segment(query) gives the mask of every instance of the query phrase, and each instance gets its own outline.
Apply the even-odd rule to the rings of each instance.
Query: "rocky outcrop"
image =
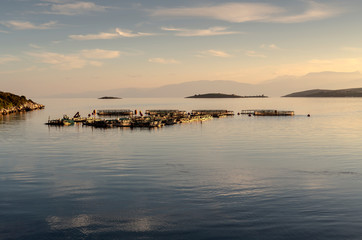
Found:
[[[24,112],[40,109],[43,109],[45,106],[41,104],[36,103],[29,99],[28,98],[27,100],[25,96],[20,96],[10,93],[4,92],[0,92],[0,114],[2,115],[6,115],[11,113]]]

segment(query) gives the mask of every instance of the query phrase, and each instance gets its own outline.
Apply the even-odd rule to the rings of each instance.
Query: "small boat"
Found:
[[[46,125],[57,126],[67,126],[72,125],[74,124],[74,120],[69,118],[67,115],[63,115],[63,118],[61,119],[57,119],[51,120],[49,119],[47,123],[45,123]]]

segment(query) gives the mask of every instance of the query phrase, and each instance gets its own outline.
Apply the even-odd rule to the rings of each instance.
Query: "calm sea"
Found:
[[[329,99],[278,98],[256,99],[176,99],[132,99],[110,100],[86,99],[33,99],[46,105],[46,109],[27,113],[0,117],[0,239],[107,239],[307,239],[362,239],[362,99],[357,98]],[[50,118],[59,118],[64,114],[73,115],[78,111],[84,116],[96,109],[107,109],[126,108],[144,111],[148,109],[176,109],[190,111],[196,109],[225,109],[239,112],[244,109],[266,109],[295,110],[296,117],[259,117],[237,116],[196,123],[181,124],[155,129],[96,129],[79,125],[64,127],[49,127],[43,124]]]

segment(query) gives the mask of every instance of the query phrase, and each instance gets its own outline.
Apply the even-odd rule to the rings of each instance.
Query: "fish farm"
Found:
[[[189,113],[185,111],[175,110],[146,110],[145,115],[140,111],[134,110],[134,111],[123,109],[114,109],[110,110],[94,110],[93,113],[88,115],[88,117],[80,117],[79,113],[76,113],[73,118],[71,118],[64,114],[63,118],[50,120],[44,124],[52,126],[65,126],[72,125],[76,123],[80,123],[84,126],[89,126],[101,128],[122,127],[129,127],[133,128],[137,127],[148,128],[161,127],[167,125],[172,125],[180,123],[185,123],[197,121],[205,121],[213,118],[214,117],[233,116],[230,111],[220,110],[213,110],[209,112],[208,110],[199,110]],[[117,116],[117,118],[112,118],[110,119],[104,118],[104,116]],[[97,115],[101,117],[96,117]]]
[[[167,125],[172,125],[182,123],[187,123],[197,121],[204,121],[216,118],[229,117],[235,115],[233,111],[225,110],[193,110],[189,112],[178,110],[146,110],[144,115],[141,111],[126,109],[110,109],[106,110],[94,110],[92,114],[88,114],[88,117],[81,117],[78,111],[72,118],[71,118],[64,114],[62,118],[49,120],[44,124],[52,126],[65,126],[72,125],[77,123],[82,125],[100,128],[123,127],[128,127],[133,128],[137,127],[146,128],[150,128],[161,127]],[[295,111],[265,110],[243,110],[237,115],[244,114],[258,116],[293,116]],[[112,116],[117,118],[104,118],[108,116]]]

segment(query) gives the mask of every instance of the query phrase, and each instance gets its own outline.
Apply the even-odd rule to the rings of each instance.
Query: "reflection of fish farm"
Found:
[[[74,124],[74,122],[81,122],[83,125],[103,128],[116,127],[146,127],[150,128],[157,127],[161,127],[167,125],[173,125],[179,123],[184,123],[196,121],[203,121],[211,119],[215,117],[233,116],[235,114],[231,111],[223,110],[194,110],[190,113],[178,110],[146,110],[145,117],[141,111],[134,111],[123,109],[116,109],[112,110],[105,110],[93,111],[92,116],[88,115],[88,118],[81,118],[78,113],[71,119],[65,115],[62,119],[50,120],[45,124],[61,126]],[[107,119],[101,118],[96,118],[97,114],[101,116],[118,116],[118,118]]]

